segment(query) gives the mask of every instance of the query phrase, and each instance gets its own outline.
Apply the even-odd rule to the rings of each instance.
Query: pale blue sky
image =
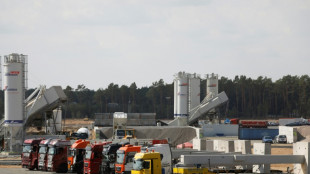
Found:
[[[172,83],[175,72],[184,71],[203,75],[212,72],[232,79],[236,75],[245,75],[252,78],[260,76],[266,76],[276,80],[287,74],[296,75],[310,74],[310,34],[310,0],[232,0],[228,1],[216,0],[96,0],[0,0],[0,57],[14,52],[28,55],[29,69],[29,87],[33,88],[41,84],[49,86],[54,85],[69,86],[76,88],[78,84],[83,84],[90,89],[106,88],[109,83],[124,84],[129,86],[134,81],[138,87],[148,86],[162,78],[167,83]]]

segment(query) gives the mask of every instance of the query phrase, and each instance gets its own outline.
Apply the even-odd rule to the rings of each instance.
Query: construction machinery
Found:
[[[117,128],[116,133],[115,135],[116,139],[136,139],[135,133],[135,129],[129,128],[125,128],[127,129],[118,129]]]
[[[23,150],[21,155],[22,161],[22,166],[23,168],[27,168],[30,170],[38,169],[38,165],[39,151],[39,145],[42,140],[43,139],[26,139],[23,144]]]
[[[68,161],[68,171],[71,172],[83,173],[84,161],[85,149],[90,142],[91,141],[87,141],[80,139],[74,143],[72,144],[70,150],[69,148]]]
[[[48,161],[47,165],[48,171],[56,172],[60,172],[65,173],[68,171],[67,162],[68,164],[68,151],[69,147],[71,144],[69,140],[67,140],[55,139],[51,141],[48,146],[49,147],[48,154]]]

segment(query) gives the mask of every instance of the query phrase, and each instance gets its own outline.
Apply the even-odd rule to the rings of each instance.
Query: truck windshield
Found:
[[[124,137],[125,135],[125,130],[117,130],[117,136]]]
[[[92,151],[90,150],[86,150],[85,160],[86,159],[90,159],[91,157]]]
[[[44,155],[47,151],[47,147],[45,146],[40,146],[39,153],[43,154],[44,152]]]
[[[50,149],[49,147],[48,154],[51,155],[57,154],[56,153],[56,148],[55,147],[51,147]]]
[[[138,170],[138,171],[143,169],[143,160],[141,159],[136,159],[138,160],[134,160],[133,164],[133,168],[134,170]]]
[[[124,151],[120,150],[117,151],[117,156],[116,163],[119,164],[123,164],[124,159],[125,155]]]
[[[29,145],[24,145],[23,148],[23,153],[30,153],[31,149],[31,146]]]
[[[133,130],[126,130],[126,135],[128,136],[132,136],[133,134]]]

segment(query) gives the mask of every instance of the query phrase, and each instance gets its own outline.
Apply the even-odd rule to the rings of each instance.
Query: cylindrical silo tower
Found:
[[[13,53],[7,56],[4,56],[3,71],[4,76],[3,80],[4,100],[5,98],[4,105],[4,126],[7,127],[6,137],[5,138],[10,151],[14,151],[19,148],[22,144],[23,126],[25,111],[24,103],[25,95],[25,90],[27,86],[26,83],[27,77],[26,73],[27,69],[27,56]]]
[[[206,87],[206,94],[209,95],[209,93],[212,97],[217,95],[218,93],[218,75],[213,73],[211,74],[207,74],[206,77],[207,78],[206,81],[207,81],[206,84],[207,82]]]
[[[174,83],[175,87],[174,95],[175,97],[175,101],[174,107],[175,105],[174,112],[175,110],[174,115],[176,117],[187,117],[188,115],[188,78],[186,73],[184,72],[179,72],[179,73],[175,75]]]
[[[190,112],[193,108],[197,107],[200,103],[200,76],[195,73],[193,74],[189,74],[189,90],[188,95],[189,93],[188,101],[188,112]]]
[[[178,125],[180,126],[184,126],[188,124],[188,117],[190,113],[191,110],[196,107],[200,104],[200,76],[196,74],[191,74],[183,72],[178,72],[180,73],[175,74],[174,85],[174,116],[178,121]]]

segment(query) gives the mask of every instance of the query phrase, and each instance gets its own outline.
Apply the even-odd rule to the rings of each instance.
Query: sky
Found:
[[[275,81],[286,75],[309,75],[310,71],[310,0],[232,0],[228,1],[218,0],[75,0],[0,0],[0,57],[14,53],[28,55],[28,88],[35,88],[40,85],[52,86],[59,85],[64,88],[68,85],[75,89],[80,83],[93,90],[106,87],[111,83],[130,86],[134,81],[138,87],[151,86],[153,82],[163,79],[165,83],[172,83],[176,73],[180,71],[199,74],[203,77],[207,74],[214,73],[232,79],[237,75],[244,75],[255,79],[259,76],[265,76]]]

